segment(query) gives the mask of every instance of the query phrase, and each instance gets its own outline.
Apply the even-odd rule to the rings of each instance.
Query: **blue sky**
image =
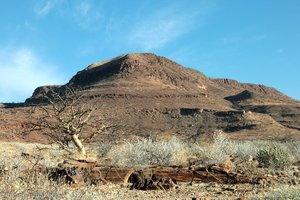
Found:
[[[234,79],[243,82],[258,83],[273,87],[296,99],[300,99],[300,32],[300,0],[254,0],[250,1],[242,0],[0,0],[0,102],[20,102],[29,97],[37,86],[53,84],[64,84],[78,71],[93,63],[115,57],[122,54],[136,52],[152,52],[169,58],[187,67],[195,68],[210,77],[219,78],[224,77]]]

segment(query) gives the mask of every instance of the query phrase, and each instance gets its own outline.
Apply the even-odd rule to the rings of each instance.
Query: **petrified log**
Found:
[[[61,168],[48,168],[48,176],[49,180],[60,182],[58,181],[62,181],[68,184],[75,184],[77,182],[78,184],[78,181],[76,181],[76,176],[78,172],[71,168],[67,169]]]
[[[80,170],[84,169],[88,169],[90,170],[97,166],[98,165],[94,162],[90,162],[82,160],[64,160],[63,163],[59,163],[58,166],[59,167],[64,168],[75,167],[75,168]]]
[[[214,182],[224,184],[232,184],[240,182],[246,183],[250,183],[252,180],[248,177],[240,174],[229,172],[220,167],[216,166],[193,168],[186,168],[173,166],[171,167],[151,167],[142,169],[126,168],[107,166],[101,166],[94,163],[73,161],[66,161],[58,165],[57,169],[52,169],[50,178],[53,180],[63,179],[66,183],[80,185],[84,183],[96,185],[100,183],[106,183],[110,182],[115,183],[122,183],[126,185],[132,183],[131,189],[139,189],[143,190],[156,189],[169,189],[175,186],[177,182],[204,182],[202,183]]]
[[[106,166],[100,166],[95,163],[91,162],[77,161],[72,160],[72,161],[69,160],[62,163],[58,164],[58,167],[49,170],[49,178],[54,181],[61,180],[65,181],[66,183],[73,184],[82,185],[80,184],[86,183],[96,185],[101,182],[104,183],[112,182],[113,183],[122,183],[127,184],[129,176],[134,172],[134,168],[122,168]]]
[[[55,181],[62,181],[68,184],[75,186],[79,186],[88,181],[87,177],[91,170],[96,166],[95,163],[69,160],[65,160],[63,163],[59,163],[57,168],[48,168],[47,172],[48,174],[49,179]]]
[[[236,174],[229,172],[225,171],[221,168],[216,167],[214,166],[210,166],[212,167],[204,168],[206,167],[198,168],[194,169],[193,172],[194,176],[193,177],[193,181],[198,182],[205,182],[203,183],[214,182],[224,184],[230,184],[237,183],[236,176]]]
[[[153,173],[151,177],[144,176],[143,171],[137,171],[131,174],[130,179],[129,179],[132,184],[133,185],[129,188],[132,190],[132,189],[147,190],[157,190],[157,189],[161,190],[165,190],[170,189],[176,186],[176,181],[173,180],[169,177],[159,177],[158,175],[154,174]]]
[[[135,170],[132,168],[126,168],[108,167],[96,167],[92,169],[89,176],[90,180],[95,183],[96,182],[102,181],[116,183],[122,183],[127,184],[128,182],[129,177]]]
[[[206,183],[211,182],[224,183],[222,184],[231,183],[235,183],[236,181],[235,174],[231,173],[228,173],[220,169],[212,168],[214,167],[205,168],[205,167],[193,169],[186,168],[172,167],[161,167],[157,168],[148,168],[141,170],[143,171],[143,175],[149,179],[153,174],[155,174],[160,177],[168,177],[177,182],[202,182]]]

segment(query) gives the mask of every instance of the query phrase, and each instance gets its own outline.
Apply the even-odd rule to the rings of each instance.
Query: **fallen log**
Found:
[[[189,183],[198,182],[204,182],[202,183],[215,182],[225,184],[232,183],[236,183],[236,175],[232,173],[228,173],[220,169],[215,169],[211,167],[207,168],[204,167],[200,168],[193,169],[176,167],[158,167],[154,168],[147,168],[142,170],[142,173],[143,177],[150,179],[150,177],[154,174],[160,177],[165,177],[170,178],[176,182],[191,182]]]
[[[97,183],[100,181],[110,182],[115,183],[120,183],[127,184],[128,182],[128,180],[131,175],[135,170],[132,168],[126,168],[108,167],[94,167],[90,172],[89,177],[92,183]]]
[[[179,182],[186,182],[190,183],[199,182],[205,183],[214,182],[222,184],[233,184],[241,182],[246,183],[251,183],[252,180],[248,177],[235,173],[229,172],[217,166],[202,167],[194,168],[187,168],[174,166],[166,167],[152,167],[140,169],[128,168],[124,167],[102,166],[91,162],[65,161],[59,164],[57,168],[50,170],[52,174],[48,176],[53,180],[59,180],[63,179],[66,183],[78,185],[82,185],[83,183],[95,185],[102,183],[122,183],[126,185],[131,182],[131,189],[140,189],[144,190],[153,189],[169,189],[174,187]]]
[[[102,183],[109,183],[107,182],[116,183],[122,183],[127,184],[129,177],[135,170],[132,168],[123,168],[108,166],[101,166],[91,162],[66,161],[62,162],[64,163],[59,163],[58,166],[59,167],[48,169],[49,173],[49,179],[56,181],[64,181],[69,184],[75,185],[81,185],[84,183],[95,185]]]
[[[130,177],[130,181],[132,184],[130,188],[132,191],[132,189],[145,190],[157,190],[157,189],[161,190],[165,190],[170,189],[176,186],[176,181],[175,181],[168,177],[160,177],[160,176],[156,174],[152,174],[151,177],[148,177],[144,176],[143,171],[136,171],[135,173],[134,171]]]

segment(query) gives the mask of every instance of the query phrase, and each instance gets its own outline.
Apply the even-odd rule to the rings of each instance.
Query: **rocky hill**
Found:
[[[176,135],[183,137],[195,139],[203,137],[217,129],[222,129],[233,138],[248,139],[281,139],[300,138],[300,102],[286,96],[275,89],[261,85],[240,83],[234,80],[226,79],[212,79],[195,70],[184,67],[166,58],[153,54],[146,53],[142,54],[126,54],[110,60],[93,64],[76,74],[65,86],[43,86],[36,89],[31,97],[26,100],[25,105],[30,107],[30,105],[45,102],[42,93],[62,90],[67,86],[77,89],[85,95],[93,99],[93,104],[99,107],[97,115],[101,115],[105,120],[118,126],[105,135],[124,137],[135,135],[149,136],[164,135]],[[8,115],[12,110],[20,108],[2,109]]]

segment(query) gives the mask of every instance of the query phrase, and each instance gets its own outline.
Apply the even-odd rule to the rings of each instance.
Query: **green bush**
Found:
[[[277,169],[282,169],[289,165],[290,164],[292,160],[292,156],[288,149],[281,144],[275,143],[273,143],[259,150],[257,154],[257,160],[259,164],[259,166],[264,167],[269,167]]]

